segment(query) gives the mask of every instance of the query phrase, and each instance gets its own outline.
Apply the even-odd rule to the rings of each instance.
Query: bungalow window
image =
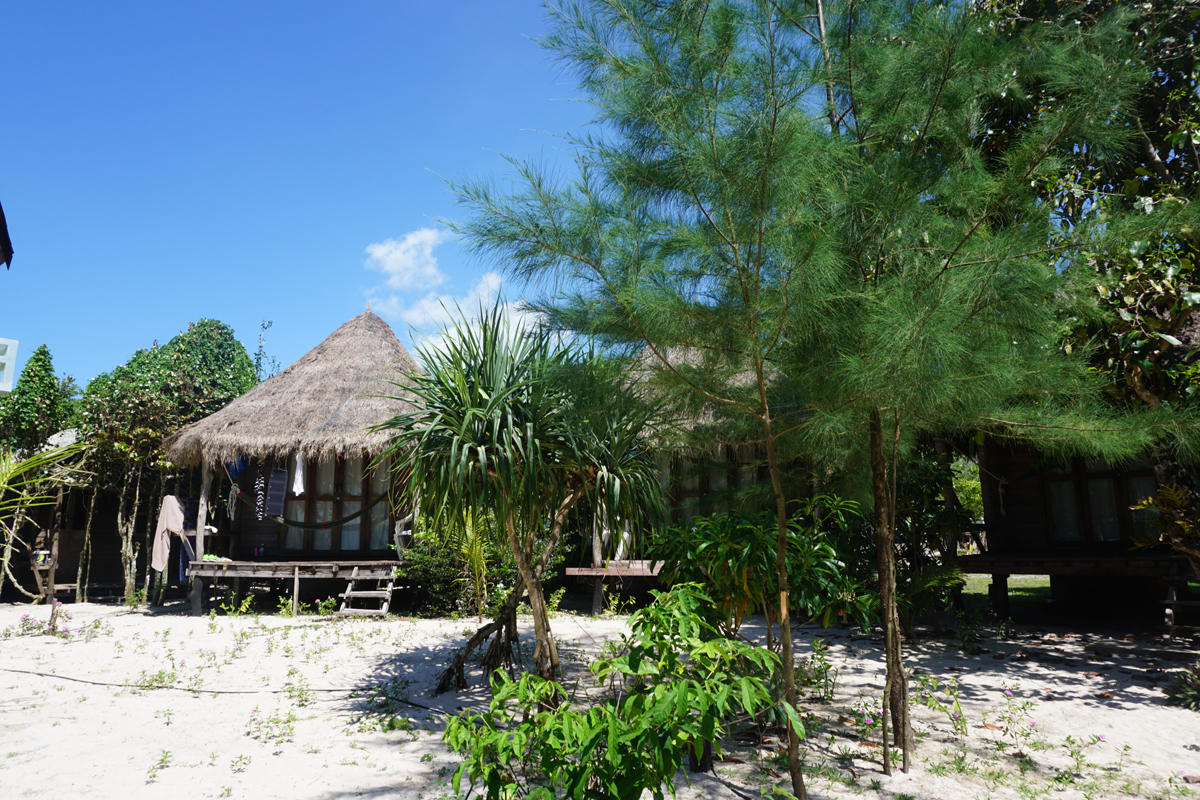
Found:
[[[1048,498],[1050,507],[1053,537],[1058,541],[1073,542],[1079,541],[1080,535],[1073,481],[1067,480],[1052,480],[1047,483]]]
[[[1060,467],[1046,470],[1044,474],[1045,497],[1052,539],[1060,543],[1089,543],[1101,545],[1113,544],[1143,535],[1149,528],[1152,512],[1130,511],[1129,507],[1141,497],[1154,493],[1156,484],[1149,463],[1143,460],[1126,466],[1116,466],[1102,462],[1077,460]]]
[[[357,514],[387,492],[389,484],[386,466],[368,475],[364,475],[366,464],[363,457],[298,463],[295,455],[289,458],[288,479],[287,518],[297,522],[330,523]],[[391,508],[385,499],[361,516],[324,528],[305,529],[290,525],[285,528],[283,536],[283,550],[329,553],[362,553],[364,549],[385,550],[389,545]],[[297,495],[296,469],[302,469],[307,480],[300,483],[309,490]]]

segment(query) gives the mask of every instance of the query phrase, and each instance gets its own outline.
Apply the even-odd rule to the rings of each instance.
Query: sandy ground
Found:
[[[441,742],[444,714],[486,704],[486,694],[474,684],[468,692],[429,696],[437,671],[474,628],[474,620],[365,619],[259,616],[193,618],[180,605],[150,614],[90,604],[65,606],[69,636],[24,635],[23,615],[44,622],[48,608],[0,605],[0,794],[5,798],[225,797],[290,799],[360,797],[449,798],[455,758]],[[814,634],[829,642],[829,666],[837,671],[837,690],[831,701],[805,700],[813,725],[806,747],[811,797],[867,798],[1182,797],[1198,794],[1183,776],[1200,775],[1200,714],[1167,705],[1160,686],[1180,664],[1132,654],[1091,661],[1087,645],[1151,646],[1149,641],[1126,642],[1123,632],[1020,631],[1014,641],[983,643],[990,651],[969,657],[951,643],[921,637],[907,648],[908,664],[917,672],[957,682],[968,735],[955,737],[948,714],[916,704],[912,713],[920,745],[911,772],[886,778],[881,769],[878,736],[855,723],[881,696],[883,673],[878,640],[844,629],[804,632],[798,651],[807,655]],[[678,780],[681,797],[758,797],[785,776],[777,740],[741,737],[729,742],[716,774]],[[564,657],[579,676],[588,657],[624,629],[624,620],[557,615],[553,623]],[[1007,748],[1001,713],[1032,702],[1020,717],[1036,723]],[[1067,737],[1093,743],[1081,753],[1086,766],[1073,770]]]

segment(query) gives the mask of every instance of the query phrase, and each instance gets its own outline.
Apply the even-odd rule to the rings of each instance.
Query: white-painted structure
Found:
[[[11,393],[14,384],[16,371],[16,362],[18,341],[0,338],[0,394]]]

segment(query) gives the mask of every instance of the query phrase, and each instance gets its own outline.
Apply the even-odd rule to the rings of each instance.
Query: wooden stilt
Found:
[[[200,494],[198,500],[198,512],[197,517],[195,559],[202,562],[205,551],[204,543],[208,509],[207,498],[212,483],[212,471],[211,464],[206,460],[203,465]],[[203,611],[202,607],[203,599],[203,579],[199,577],[193,577],[191,592],[191,612],[193,616],[200,616]]]
[[[299,599],[298,599],[300,584],[299,571],[299,567],[295,566],[293,570],[293,588],[292,611],[293,616],[297,615],[299,610]]]

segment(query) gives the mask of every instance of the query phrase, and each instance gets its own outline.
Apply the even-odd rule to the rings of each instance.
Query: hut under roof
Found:
[[[244,456],[259,460],[278,459],[294,454],[308,460],[321,460],[378,451],[388,437],[384,433],[370,432],[369,428],[396,415],[412,410],[410,395],[388,381],[402,381],[404,375],[420,371],[416,363],[383,319],[368,311],[349,320],[291,366],[264,381],[217,412],[176,432],[164,442],[168,459],[184,467],[233,461]]]
[[[214,553],[236,561],[285,562],[396,559],[389,546],[399,525],[390,498],[390,482],[386,466],[372,472],[369,461],[385,447],[387,434],[370,431],[373,426],[413,409],[412,394],[404,390],[405,376],[418,372],[417,364],[384,321],[368,310],[345,323],[305,356],[213,414],[176,432],[164,441],[167,458],[181,466],[203,468],[195,528],[197,554]],[[234,513],[215,515],[210,521],[207,504],[215,474],[219,481],[237,463],[254,465],[240,474],[233,468],[229,473],[247,499],[260,491],[254,476],[267,474],[267,515],[256,514],[253,504],[235,504]],[[201,581],[193,575],[193,612],[200,608]],[[282,522],[269,510],[273,501],[283,508]],[[222,528],[215,534],[205,534],[205,525],[211,521]]]

